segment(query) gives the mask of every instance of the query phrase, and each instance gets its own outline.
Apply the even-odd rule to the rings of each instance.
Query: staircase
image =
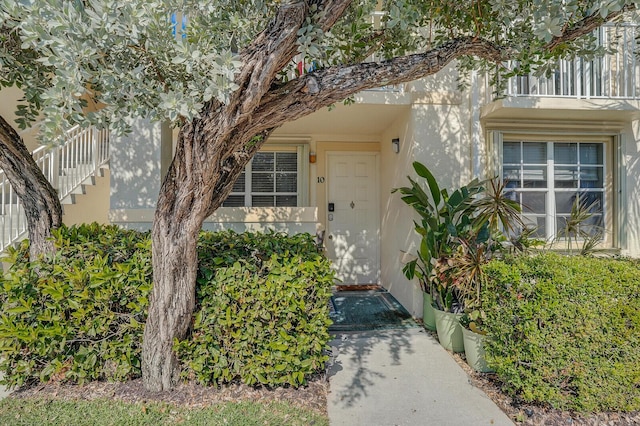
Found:
[[[75,202],[75,195],[84,193],[84,185],[95,183],[94,178],[100,175],[102,168],[107,167],[109,159],[109,135],[107,130],[98,130],[94,128],[81,128],[77,125],[66,133],[66,142],[61,146],[47,147],[43,146],[35,150],[32,154],[34,159],[53,187],[57,189],[62,204],[71,204]],[[0,171],[0,251],[27,236],[27,224],[21,200],[16,195],[3,170]]]

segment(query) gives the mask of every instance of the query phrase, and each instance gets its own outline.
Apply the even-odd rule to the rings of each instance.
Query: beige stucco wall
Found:
[[[428,79],[412,86],[413,104],[408,112],[399,118],[383,133],[381,147],[381,218],[381,284],[386,288],[416,317],[422,317],[422,294],[417,284],[409,282],[403,274],[402,269],[407,256],[415,253],[420,241],[413,229],[413,222],[418,216],[401,201],[399,193],[391,194],[392,188],[408,185],[407,175],[415,176],[412,163],[417,160],[430,168],[443,188],[450,188],[467,182],[471,176],[470,115],[469,94],[457,91],[450,74],[445,74],[442,85],[433,86],[434,81]],[[400,137],[400,154],[393,154],[389,140]]]
[[[0,114],[18,133],[23,139],[29,151],[33,151],[40,145],[36,138],[37,136],[37,127],[33,126],[24,130],[20,130],[15,120],[17,117],[15,114],[16,107],[23,95],[23,91],[15,87],[6,87],[1,89],[0,90]]]
[[[625,126],[625,131],[622,142],[622,166],[626,175],[622,180],[622,187],[620,188],[621,198],[620,202],[622,210],[620,217],[620,227],[621,243],[624,248],[622,254],[635,257],[640,257],[640,120],[635,120]]]
[[[109,224],[108,214],[109,212],[110,176],[108,169],[103,169],[102,175],[95,178],[95,185],[84,185],[85,194],[78,194],[74,196],[76,203],[63,205],[63,223],[69,226],[77,224],[96,222],[103,224]]]
[[[413,230],[414,211],[400,200],[400,194],[390,192],[395,188],[407,185],[407,175],[411,174],[415,146],[414,139],[414,128],[413,111],[408,112],[398,119],[382,136],[383,141],[390,141],[394,138],[400,138],[400,152],[395,154],[390,143],[382,143],[381,159],[381,285],[388,289],[407,309],[413,316],[422,317],[421,291],[415,282],[409,282],[402,272],[404,252],[414,253],[418,246],[419,238]]]

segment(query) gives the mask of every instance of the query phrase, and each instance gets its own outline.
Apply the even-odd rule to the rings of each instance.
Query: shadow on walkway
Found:
[[[333,331],[334,339],[331,343],[332,357],[328,372],[330,384],[328,411],[331,425],[455,425],[514,425],[509,419],[484,393],[470,384],[467,376],[452,357],[438,343],[412,320],[394,328],[389,325],[372,330],[355,327],[358,331]]]

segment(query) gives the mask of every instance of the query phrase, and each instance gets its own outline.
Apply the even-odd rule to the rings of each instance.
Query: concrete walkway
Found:
[[[331,343],[334,359],[329,369],[330,391],[328,405],[329,420],[332,426],[414,425],[437,426],[513,425],[509,418],[481,391],[470,384],[466,374],[449,354],[441,347],[437,341],[420,328],[339,334]]]
[[[13,391],[7,391],[7,388],[6,390],[5,386],[0,385],[0,400],[5,398]],[[3,373],[0,372],[0,379],[2,379],[4,377]]]

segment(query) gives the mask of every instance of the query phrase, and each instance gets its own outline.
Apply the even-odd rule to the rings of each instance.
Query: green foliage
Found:
[[[93,224],[55,230],[56,256],[50,259],[27,263],[28,245],[25,241],[18,249],[10,249],[4,261],[13,264],[2,280],[3,291],[0,295],[0,369],[4,374],[4,383],[12,387],[33,382],[55,380],[79,382],[98,379],[121,380],[139,376],[142,336],[151,285],[151,250],[149,234]],[[193,332],[189,339],[175,344],[187,373],[203,383],[223,383],[240,379],[249,384],[261,383],[271,385],[304,383],[309,375],[322,368],[327,358],[324,353],[328,340],[328,303],[334,278],[329,263],[318,251],[313,238],[307,234],[294,235],[221,232],[202,234],[199,241],[198,305],[195,311]]]
[[[469,209],[474,196],[483,191],[482,184],[476,180],[450,193],[445,189],[441,189],[435,178],[425,165],[414,161],[413,166],[421,181],[417,181],[408,176],[411,186],[394,189],[402,194],[402,200],[416,211],[421,216],[421,223],[415,222],[415,230],[421,237],[421,242],[416,259],[404,266],[404,273],[410,279],[417,277],[424,291],[430,292],[439,308],[451,312],[461,295],[458,289],[447,278],[444,270],[448,265],[447,259],[453,255],[460,243],[459,238],[473,233],[472,218]],[[429,190],[423,189],[424,184]]]
[[[594,215],[594,211],[601,211],[600,207],[597,202],[588,203],[586,200],[579,196],[574,199],[570,214],[565,220],[564,227],[559,230],[558,240],[565,239],[567,244],[567,251],[571,253],[576,248],[579,255],[589,255],[596,251],[598,245],[602,240],[604,236],[604,228],[596,222],[591,221]]]
[[[503,196],[503,185],[495,180],[481,181],[474,179],[470,183],[450,192],[441,188],[428,168],[419,162],[414,162],[413,166],[421,180],[409,179],[411,186],[394,189],[402,194],[402,200],[420,214],[421,222],[415,222],[415,230],[422,237],[416,259],[407,263],[403,270],[408,279],[418,278],[424,291],[430,292],[439,309],[451,312],[459,312],[466,302],[467,308],[478,308],[482,272],[481,265],[490,259],[493,252],[502,248],[501,244],[506,239],[501,229],[512,230],[517,222],[521,224],[519,205]]]
[[[28,242],[23,242],[18,249],[8,249],[8,256],[2,260],[12,265],[2,280],[0,327],[0,369],[4,374],[4,383],[10,386],[20,385],[26,382],[55,380],[70,380],[79,382],[96,379],[126,379],[140,374],[140,345],[151,283],[150,241],[147,235],[138,232],[121,230],[115,226],[102,226],[94,224],[70,228],[63,227],[53,232],[57,251],[55,257],[28,263]]]
[[[278,14],[291,7],[291,3],[278,0],[215,1],[131,0],[125,2],[112,0],[73,1],[51,0],[0,0],[0,86],[20,86],[25,92],[25,104],[18,109],[20,126],[25,127],[36,119],[41,119],[41,129],[48,142],[73,124],[108,126],[119,133],[127,129],[126,118],[139,117],[179,122],[192,120],[204,113],[204,105],[211,100],[226,103],[245,88],[237,83],[237,77],[254,66],[253,61],[241,62],[242,53]],[[565,32],[581,25],[581,21],[590,17],[605,19],[638,0],[550,0],[541,2],[496,0],[473,2],[430,0],[352,1],[339,19],[327,26],[325,18],[327,11],[310,1],[296,28],[273,28],[274,41],[290,38],[285,32],[295,31],[295,45],[286,58],[278,58],[277,79],[263,82],[265,87],[285,81],[293,75],[298,60],[292,56],[298,54],[321,69],[346,66],[395,57],[445,46],[454,39],[471,38],[491,41],[503,55],[498,61],[514,60],[519,66],[515,71],[462,57],[463,67],[477,69],[479,64],[502,74],[536,71],[548,72],[557,57],[579,55],[590,58],[605,51],[593,36],[586,36],[575,42],[549,43]],[[98,111],[83,108],[89,100],[105,107]]]
[[[200,262],[197,297],[198,305],[191,338],[176,344],[177,354],[189,368],[184,372],[204,384],[229,382],[238,379],[250,385],[261,383],[271,385],[289,384],[295,386],[304,383],[308,375],[320,369],[328,358],[324,353],[328,340],[328,302],[334,277],[328,260],[318,253],[314,240],[307,233],[291,237],[281,234],[237,234],[229,232],[204,235],[200,240]]]
[[[490,280],[482,295],[487,318],[486,329],[491,337],[486,346],[489,361],[508,391],[524,400],[550,404],[555,408],[585,411],[628,411],[640,409],[640,266],[637,261],[580,257],[567,257],[551,253],[531,257],[523,256],[502,261],[493,261],[484,268]]]

